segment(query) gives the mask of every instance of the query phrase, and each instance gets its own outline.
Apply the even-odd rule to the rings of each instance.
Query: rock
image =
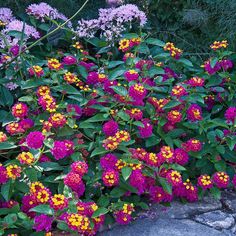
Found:
[[[210,197],[207,197],[200,201],[192,203],[188,203],[184,204],[176,201],[171,203],[171,207],[165,207],[159,204],[154,205],[151,209],[151,212],[155,212],[156,216],[159,218],[169,218],[182,219],[187,218],[193,216],[197,214],[203,213],[220,209],[222,206],[221,202]]]
[[[231,227],[232,227],[235,222],[235,221],[232,215],[230,214],[228,214],[219,210],[215,211],[209,212],[196,216],[195,219],[196,221],[214,228],[217,229],[227,229]]]
[[[161,218],[157,220],[152,220],[147,218],[145,219],[140,219],[127,226],[122,226],[116,227],[110,231],[103,232],[98,235],[103,236],[158,236],[212,236],[224,236],[229,235],[214,229],[198,223],[191,220],[163,219]]]

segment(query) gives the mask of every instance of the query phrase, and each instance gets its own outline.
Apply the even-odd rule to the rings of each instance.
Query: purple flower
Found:
[[[39,33],[34,27],[29,25],[25,23],[25,26],[23,21],[15,20],[14,20],[10,22],[3,31],[3,33],[7,33],[11,31],[17,31],[22,32],[24,27],[24,33],[27,37],[28,38],[32,38],[36,39],[40,38],[40,34]]]
[[[128,5],[123,5],[117,8],[99,9],[99,15],[98,19],[87,20],[83,20],[78,21],[78,25],[76,31],[77,35],[80,37],[84,37],[89,38],[94,37],[97,32],[101,30],[101,37],[105,37],[109,41],[116,37],[120,37],[122,32],[126,30],[126,23],[131,23],[134,21],[138,21],[141,27],[147,22],[147,18],[144,12],[139,10],[137,6],[132,4],[126,4]]]
[[[222,60],[220,63],[221,66],[223,70],[227,71],[228,70],[232,68],[233,68],[233,62],[231,60],[225,59],[226,60]]]
[[[7,8],[0,8],[0,21],[6,24],[15,19],[13,15],[12,16],[12,12],[11,9]]]
[[[108,154],[106,155],[102,157],[101,156],[100,163],[101,167],[105,170],[114,169],[116,168],[116,164],[118,160],[116,156],[113,154]]]
[[[144,126],[145,127],[138,127],[140,137],[143,138],[147,138],[151,136],[152,134],[153,127],[152,124],[151,124],[149,119],[144,119],[142,122]]]
[[[49,18],[53,20],[57,19],[61,19],[61,20],[65,21],[68,19],[63,14],[58,12],[58,10],[52,7],[46,3],[42,2],[38,4],[32,4],[27,7],[26,11],[28,15],[32,15],[33,16],[37,19],[42,20],[40,21],[44,22],[46,18]],[[72,26],[71,22],[69,22],[68,25],[70,27]]]
[[[225,115],[225,117],[228,123],[232,122],[233,123],[234,123],[236,116],[236,107],[230,107],[226,110]]]
[[[26,142],[29,148],[38,149],[42,147],[43,145],[43,144],[45,137],[42,133],[38,131],[33,131],[35,132],[31,132],[27,135],[26,140]]]
[[[38,232],[45,230],[47,232],[51,230],[52,223],[53,221],[53,217],[50,217],[44,214],[40,214],[42,215],[35,216],[34,220],[34,224],[33,228]]]

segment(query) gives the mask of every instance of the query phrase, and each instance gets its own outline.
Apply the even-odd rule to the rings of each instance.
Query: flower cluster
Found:
[[[179,59],[183,52],[182,50],[176,47],[175,46],[173,43],[169,42],[167,43],[166,43],[164,47],[163,47],[165,51],[169,51],[171,57],[176,58],[174,59]]]
[[[97,19],[87,20],[80,20],[77,27],[76,32],[79,37],[85,37],[90,38],[94,36],[100,29],[101,32],[101,36],[103,36],[109,41],[117,37],[120,37],[122,32],[126,30],[126,23],[131,23],[138,20],[140,26],[144,26],[147,20],[146,16],[144,12],[139,10],[137,6],[132,4],[127,4],[116,8],[99,9],[99,15]]]

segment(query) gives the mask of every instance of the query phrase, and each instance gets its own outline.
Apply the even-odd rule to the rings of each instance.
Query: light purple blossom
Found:
[[[5,84],[5,87],[9,90],[14,90],[19,86],[17,84],[13,82],[8,82],[10,83]]]
[[[141,27],[147,22],[147,18],[144,12],[139,10],[137,6],[132,4],[127,4],[117,8],[99,9],[99,15],[98,19],[86,20],[79,20],[76,32],[79,37],[83,37],[92,38],[99,31],[101,31],[101,36],[105,37],[109,41],[116,37],[119,37],[124,30],[126,30],[126,23],[131,23],[137,21]]]
[[[37,19],[42,20],[40,21],[44,22],[46,18],[49,18],[53,20],[58,19],[62,19],[60,20],[66,21],[68,18],[64,15],[62,13],[58,12],[58,10],[52,7],[46,3],[44,2],[42,2],[38,4],[32,4],[27,7],[26,11],[28,15],[32,15],[33,16]],[[72,27],[72,25],[70,21],[68,24],[69,27]]]
[[[34,27],[29,25],[25,23],[25,25],[24,26],[24,22],[19,20],[14,20],[10,22],[3,31],[5,33],[7,33],[11,31],[17,31],[22,32],[24,28],[24,32],[27,37],[28,38],[32,38],[36,39],[40,38],[40,34],[39,33]]]
[[[7,8],[0,8],[0,21],[2,21],[4,23],[8,23],[13,20],[15,19],[13,15],[12,16],[12,12],[11,9]]]

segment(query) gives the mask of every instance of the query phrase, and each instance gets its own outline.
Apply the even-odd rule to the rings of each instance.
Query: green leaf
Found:
[[[96,115],[86,120],[86,122],[96,122],[103,121],[107,120],[107,117],[103,116],[107,114],[96,114]]]
[[[52,208],[51,209],[49,205],[39,205],[35,207],[30,209],[29,211],[31,212],[44,213],[42,214],[52,215],[54,214],[54,210]]]
[[[97,201],[98,205],[98,206],[105,207],[107,207],[109,205],[110,201],[108,197],[103,195],[98,199],[98,203]]]
[[[117,70],[112,71],[109,77],[110,80],[113,80],[123,75],[126,70],[127,69],[119,68],[115,69]]]
[[[175,163],[176,164],[171,164],[170,167],[175,170],[180,171],[185,171],[186,169],[186,168],[180,165]]]
[[[127,96],[128,92],[127,91],[124,87],[120,86],[111,86],[112,89],[118,94],[122,96]]]
[[[225,161],[221,160],[217,162],[214,164],[216,170],[219,171],[225,171],[226,169],[226,165]]]
[[[111,197],[115,198],[119,198],[125,194],[126,192],[126,190],[119,187],[115,187],[115,189],[114,187],[110,193]]]
[[[0,105],[5,106],[11,106],[13,103],[13,97],[11,93],[6,88],[2,86],[0,86]]]
[[[47,171],[58,170],[63,170],[64,168],[64,167],[59,165],[58,163],[54,162],[42,162],[44,163],[39,163],[38,166],[39,166],[44,169],[43,170],[43,171]]]
[[[144,210],[148,210],[149,208],[149,206],[144,202],[141,202],[134,204],[140,207]]]
[[[57,224],[57,228],[63,231],[69,231],[69,229],[68,225],[64,222],[60,222]]]
[[[88,73],[85,67],[81,66],[76,67],[78,68],[79,72],[84,79],[87,79]]]
[[[33,97],[29,96],[24,96],[22,97],[21,97],[17,100],[23,102],[28,102],[33,101]]]
[[[10,200],[12,192],[11,189],[11,181],[8,181],[8,182],[2,185],[1,188],[1,193],[3,197],[6,201]]]
[[[166,192],[169,194],[172,194],[172,188],[171,184],[169,184],[165,178],[159,177],[158,179],[164,190]]]
[[[20,211],[20,209],[19,204],[16,205],[10,208],[1,208],[0,211],[0,215],[6,215],[10,213],[16,213]]]
[[[106,208],[102,207],[100,208],[99,208],[93,213],[92,218],[94,218],[98,217],[102,215],[104,215],[110,211]]]
[[[180,62],[189,67],[193,67],[193,65],[191,61],[187,59],[183,58],[179,59],[178,62]]]
[[[15,143],[10,142],[4,142],[0,143],[0,150],[13,149],[18,147],[14,144]]]
[[[97,147],[99,148],[95,148],[91,154],[91,157],[98,155],[104,154],[108,152],[105,148],[101,147]]]
[[[86,121],[84,121],[79,124],[79,128],[86,129],[90,128],[93,129],[95,128],[95,125]]]
[[[80,94],[80,93],[77,89],[72,86],[68,84],[67,85],[63,85],[52,87],[51,87],[52,89],[60,92],[64,92],[68,94]]]
[[[116,114],[123,120],[126,121],[130,120],[130,116],[126,113],[124,111],[120,111]]]
[[[27,168],[26,170],[25,168],[25,173],[30,180],[30,181],[34,182],[38,180],[37,175],[37,171],[35,169],[31,168]]]
[[[123,167],[121,171],[122,173],[122,175],[125,181],[128,180],[128,179],[130,176],[132,172],[132,169],[131,168],[126,166],[127,167]]]
[[[181,102],[174,100],[173,100],[169,102],[163,107],[164,111],[166,109],[170,109],[177,106],[181,104]]]
[[[145,42],[148,44],[154,45],[162,47],[166,46],[164,45],[166,44],[162,41],[158,39],[152,38],[148,38]]]
[[[110,61],[107,67],[109,69],[113,68],[119,65],[124,64],[124,61]]]
[[[214,187],[210,189],[210,191],[214,198],[220,200],[221,198],[221,191],[216,187]]]

